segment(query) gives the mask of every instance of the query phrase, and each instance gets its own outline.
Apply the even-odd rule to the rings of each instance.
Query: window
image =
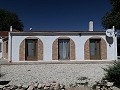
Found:
[[[69,60],[70,58],[70,42],[69,44],[70,40],[68,39],[59,39],[58,42],[58,59],[61,60]]]
[[[0,42],[0,52],[2,52],[2,44]]]
[[[6,41],[6,53],[8,53],[8,41]]]

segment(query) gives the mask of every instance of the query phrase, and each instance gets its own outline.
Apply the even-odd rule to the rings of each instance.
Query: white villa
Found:
[[[67,61],[65,60],[74,61],[106,61],[117,60],[117,38],[115,34],[113,33],[114,34],[110,37],[106,35],[106,31],[94,31],[93,28],[93,22],[90,22],[89,29],[88,31],[32,31],[16,32],[12,31],[12,27],[11,29],[10,33],[9,31],[8,41],[4,41],[4,45],[8,45],[8,53],[7,50],[7,46],[2,50],[5,51],[7,51],[2,54],[4,58],[9,59],[7,60],[12,62],[16,62],[37,61]],[[7,53],[7,54],[9,56],[3,55]]]

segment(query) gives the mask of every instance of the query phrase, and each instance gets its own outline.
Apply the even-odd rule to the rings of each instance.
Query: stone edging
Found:
[[[9,62],[1,63],[0,65],[33,65],[46,64],[112,64],[115,62],[113,61],[38,61],[32,62],[34,61],[23,61],[25,62],[19,61],[21,62]]]

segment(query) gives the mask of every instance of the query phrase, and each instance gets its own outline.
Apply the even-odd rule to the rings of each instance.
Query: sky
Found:
[[[111,5],[109,1],[110,0],[1,0],[0,3],[0,8],[6,9],[17,14],[19,18],[23,23],[24,27],[24,30],[29,30],[31,27],[33,31],[34,30],[55,30],[64,30],[81,31],[88,30],[88,24],[91,19],[94,23],[94,29],[95,31],[100,30],[104,30],[104,29],[101,24],[101,20],[104,15],[111,9]]]

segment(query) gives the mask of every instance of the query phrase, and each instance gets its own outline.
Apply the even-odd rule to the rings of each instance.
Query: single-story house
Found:
[[[109,37],[106,35],[106,31],[94,31],[93,28],[92,24],[90,24],[90,27],[88,31],[33,31],[15,32],[11,31],[9,34],[9,38],[8,43],[9,43],[8,48],[8,60],[12,62],[18,62],[23,61],[21,62],[30,61],[63,61],[67,60],[74,61],[86,61],[95,60],[93,61],[103,60],[108,61],[113,60],[117,60],[117,38],[115,34],[111,37]]]

